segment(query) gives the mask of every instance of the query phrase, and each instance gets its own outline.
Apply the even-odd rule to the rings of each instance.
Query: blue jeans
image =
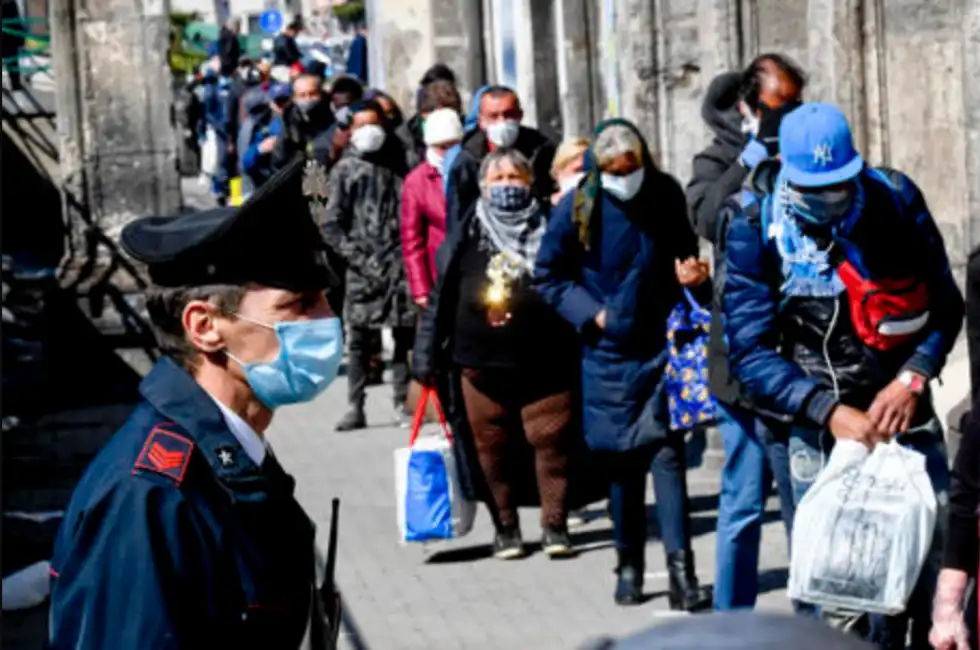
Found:
[[[899,650],[906,647],[906,638],[911,623],[911,648],[929,648],[928,634],[932,624],[931,616],[932,602],[941,562],[946,529],[946,521],[950,475],[942,427],[938,420],[934,419],[895,438],[904,446],[922,453],[926,459],[926,469],[936,495],[938,505],[936,529],[927,559],[904,612],[894,616],[868,614],[866,624],[858,626],[866,631],[868,640],[883,650]],[[830,432],[796,427],[792,430],[789,445],[794,495],[798,504],[823,467],[825,459],[833,447],[834,439]]]
[[[687,492],[684,442],[682,436],[672,436],[649,447],[608,455],[611,482],[609,508],[613,524],[613,538],[622,564],[628,564],[642,570],[645,565],[644,559],[647,536],[647,526],[645,496],[647,471],[652,473],[661,537],[667,553],[690,549],[689,505]]]
[[[758,591],[758,567],[761,531],[767,499],[774,476],[780,494],[782,518],[789,535],[795,510],[789,474],[787,442],[779,438],[752,412],[735,407],[719,405],[719,427],[726,455],[722,476],[717,527],[716,568],[714,607],[719,610],[754,608]]]
[[[218,163],[217,168],[214,174],[211,178],[211,189],[215,197],[220,198],[227,198],[230,192],[229,185],[234,169],[233,161],[234,157],[228,151],[228,146],[229,142],[227,138],[217,136],[218,154]]]

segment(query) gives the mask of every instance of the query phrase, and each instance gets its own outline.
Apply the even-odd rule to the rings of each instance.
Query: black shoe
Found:
[[[669,591],[668,598],[670,609],[674,610],[692,612],[707,609],[712,606],[713,592],[712,587],[701,587],[696,576],[693,553],[689,551],[679,551],[667,554],[667,566],[669,577]]]
[[[543,532],[541,544],[542,548],[547,555],[552,558],[556,558],[569,557],[574,555],[575,551],[569,536],[566,530],[545,526]]]
[[[494,555],[497,559],[506,560],[518,559],[525,555],[525,551],[521,534],[519,529],[513,529],[496,533],[493,549],[494,549]]]
[[[617,569],[618,577],[614,597],[616,604],[624,606],[639,605],[642,601],[643,571],[637,567],[626,565]]]
[[[335,432],[347,432],[359,430],[366,428],[367,424],[365,415],[363,410],[355,408],[350,411],[335,425]]]

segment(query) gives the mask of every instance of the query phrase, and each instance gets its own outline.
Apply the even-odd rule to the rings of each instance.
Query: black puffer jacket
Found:
[[[709,375],[712,394],[722,403],[752,408],[751,402],[743,396],[736,381],[731,375],[728,365],[720,300],[725,280],[725,233],[730,212],[725,210],[725,202],[738,194],[750,171],[739,162],[739,156],[747,138],[741,131],[741,116],[737,109],[737,95],[741,75],[735,71],[718,75],[709,86],[702,109],[702,118],[715,134],[712,144],[694,157],[692,178],[686,189],[687,200],[693,225],[698,234],[713,243],[715,266],[714,281],[715,289],[712,311],[712,325],[709,346]]]

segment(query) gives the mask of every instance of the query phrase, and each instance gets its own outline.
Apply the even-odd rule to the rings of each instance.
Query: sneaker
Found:
[[[569,557],[575,554],[574,548],[567,531],[551,527],[544,527],[541,545],[545,553],[552,558]]]
[[[567,519],[567,525],[569,528],[582,526],[588,523],[588,514],[585,508],[569,512]]]
[[[352,409],[339,421],[335,427],[335,432],[349,432],[363,429],[367,427],[364,411],[361,409]]]
[[[496,534],[493,547],[494,551],[494,557],[501,560],[510,560],[520,558],[525,555],[525,551],[521,535],[518,529],[500,532]]]
[[[411,424],[413,420],[413,415],[409,413],[404,401],[400,402],[396,402],[394,406],[395,420],[395,424],[400,428],[408,428]]]

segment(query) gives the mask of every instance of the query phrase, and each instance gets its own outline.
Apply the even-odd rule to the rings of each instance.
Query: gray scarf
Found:
[[[483,233],[497,253],[506,253],[520,265],[525,273],[529,275],[533,272],[539,247],[546,228],[546,223],[537,199],[532,199],[526,208],[515,212],[502,211],[494,209],[481,197],[476,206],[477,220]]]

